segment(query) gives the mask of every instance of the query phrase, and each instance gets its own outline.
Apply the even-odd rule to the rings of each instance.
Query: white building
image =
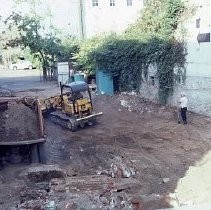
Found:
[[[140,15],[140,11],[143,7],[143,0],[73,0],[69,2],[71,3],[69,14],[70,27],[71,33],[82,38],[89,38],[95,35],[104,33],[105,32],[121,32],[125,30],[128,26],[130,24],[134,23]]]
[[[187,77],[185,85],[183,88],[186,91],[189,98],[189,108],[194,111],[207,115],[211,116],[211,43],[211,39],[210,35],[211,31],[211,0],[189,0],[190,4],[195,5],[196,9],[196,12],[194,16],[190,18],[186,25],[187,30],[188,34],[186,39],[187,45],[187,62],[186,77]]]
[[[182,82],[177,84],[174,89],[174,93],[168,102],[172,105],[176,105],[182,91],[186,92],[187,96],[189,100],[188,109],[193,111],[199,113],[206,115],[211,116],[211,35],[210,37],[211,29],[211,0],[189,0],[189,6],[194,7],[196,11],[194,15],[187,19],[186,23],[183,24],[183,26],[186,30],[187,34],[185,37],[185,41],[187,45],[187,53],[186,62],[187,60],[185,75],[186,79],[184,85]],[[149,84],[143,84],[142,90],[143,96],[153,100],[158,98],[158,87],[156,84],[152,86],[150,82]],[[153,70],[152,73],[153,79],[155,74]]]

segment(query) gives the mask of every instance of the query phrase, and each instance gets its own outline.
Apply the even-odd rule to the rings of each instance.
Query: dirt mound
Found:
[[[37,117],[35,111],[32,110],[24,105],[24,104],[13,101],[12,102],[8,102],[8,105],[6,109],[0,111],[0,141],[3,142],[8,142],[8,141],[12,142],[38,139],[39,137],[39,129]]]

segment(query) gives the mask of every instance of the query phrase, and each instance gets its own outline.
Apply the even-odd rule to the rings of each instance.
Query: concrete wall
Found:
[[[177,101],[182,91],[186,92],[187,96],[189,100],[189,110],[211,117],[211,43],[209,42],[199,44],[197,40],[198,33],[211,33],[211,0],[190,0],[190,5],[194,5],[198,7],[195,15],[189,19],[185,25],[187,32],[186,43],[187,41],[187,51],[188,53],[187,58],[186,79],[185,84],[179,84],[174,88],[174,92],[173,96],[169,100],[169,104],[173,105],[177,105]],[[149,83],[147,84],[143,84],[141,89],[142,95],[152,100],[158,100],[158,82],[153,86]],[[196,28],[196,19],[200,19],[200,28]]]
[[[140,14],[140,11],[143,7],[143,0],[132,0],[132,6],[127,6],[127,0],[115,0],[115,6],[110,6],[110,0],[98,0],[98,6],[92,6],[92,0],[77,0],[71,1],[65,0],[66,4],[59,4],[58,0],[55,0],[58,4],[54,3],[52,11],[54,12],[52,13],[58,17],[54,19],[59,21],[59,16],[63,16],[63,20],[64,30],[66,30],[70,33],[80,38],[89,38],[95,35],[110,32],[121,32],[125,30],[128,26],[136,21]]]
[[[53,17],[52,20],[55,25],[61,30],[64,32],[62,33],[70,34],[80,38],[82,36],[81,33],[81,28],[80,9],[80,1],[78,0],[52,0],[50,6]]]
[[[175,96],[179,93],[181,88],[186,92],[189,99],[189,108],[195,112],[211,116],[211,43],[209,42],[202,43],[198,44],[197,37],[199,33],[211,33],[211,1],[209,0],[190,0],[190,4],[193,4],[197,7],[196,14],[187,22],[186,27],[188,31],[187,42],[188,55],[187,56],[187,79],[185,85],[182,87],[177,87],[175,90]],[[196,20],[200,18],[200,26],[198,29],[196,26]]]

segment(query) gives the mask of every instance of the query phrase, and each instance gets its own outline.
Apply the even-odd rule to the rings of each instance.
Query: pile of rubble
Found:
[[[119,177],[118,179],[104,175],[82,176],[68,176],[68,173],[64,170],[54,165],[48,165],[44,166],[32,167],[20,175],[25,180],[26,186],[22,190],[20,197],[20,203],[17,208],[24,209],[43,209],[47,208],[54,209],[113,209],[115,208],[122,209],[132,209],[134,202],[137,204],[132,197],[129,197],[125,190],[141,185],[136,179]]]
[[[147,115],[148,117],[152,116],[163,117],[167,119],[171,119],[175,117],[175,110],[170,107],[165,106],[157,103],[155,107],[155,102],[152,102],[146,99],[139,97],[138,96],[138,95],[133,92],[131,93],[123,93],[118,96],[118,99],[122,107],[126,109],[131,112],[136,112],[140,114],[141,115]],[[121,111],[121,110],[122,109],[118,110]]]

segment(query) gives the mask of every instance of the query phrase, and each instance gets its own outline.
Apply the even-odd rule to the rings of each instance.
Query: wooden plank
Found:
[[[78,122],[85,120],[86,120],[99,116],[103,115],[103,112],[99,112],[99,113],[94,114],[84,117],[77,119],[75,120]]]
[[[106,189],[123,190],[133,187],[140,187],[140,182],[137,180],[133,178],[122,178],[114,179],[114,178],[103,175],[94,175],[90,176],[85,176],[67,177],[66,180],[66,188],[68,185],[70,192],[87,191],[105,191]]]
[[[45,142],[47,140],[44,138],[39,138],[41,139],[32,140],[24,141],[10,142],[0,142],[0,146],[12,146],[12,145],[16,146],[27,145],[39,143]]]

